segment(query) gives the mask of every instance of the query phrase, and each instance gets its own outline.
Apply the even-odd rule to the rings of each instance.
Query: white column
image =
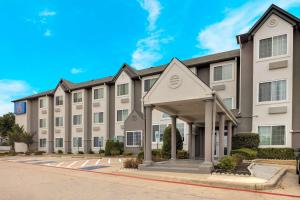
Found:
[[[227,155],[231,155],[230,154],[232,147],[232,122],[230,121],[228,121],[227,126],[227,132],[228,130],[227,137]]]
[[[189,130],[188,133],[188,148],[189,158],[192,159],[192,146],[193,148],[192,141],[192,136],[193,138],[192,133],[193,135],[192,131],[193,127],[193,123],[189,122],[191,123],[188,123]]]
[[[152,161],[152,142],[151,138],[152,132],[152,111],[153,107],[151,106],[146,106],[144,107],[145,115],[145,139],[144,156],[144,162],[143,164],[147,165],[151,165]]]
[[[224,113],[220,113],[219,116],[219,158],[223,157],[224,155],[224,133],[225,119],[225,115]]]
[[[212,138],[213,114],[213,102],[212,100],[209,100],[205,101],[205,159],[204,159],[206,163],[212,163]]]
[[[176,118],[178,117],[174,116],[171,116],[172,121],[171,132],[171,160],[176,160]]]

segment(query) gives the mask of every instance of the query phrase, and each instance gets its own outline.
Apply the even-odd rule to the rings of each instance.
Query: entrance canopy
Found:
[[[194,123],[205,123],[205,102],[212,101],[214,106],[213,113],[224,113],[227,121],[231,121],[237,126],[237,120],[230,110],[227,109],[220,97],[195,74],[182,63],[178,59],[174,58],[166,68],[159,78],[144,98],[144,106],[152,106],[156,109],[172,116],[176,116],[183,121]]]

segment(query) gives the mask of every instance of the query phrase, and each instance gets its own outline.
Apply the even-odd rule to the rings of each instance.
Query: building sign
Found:
[[[177,88],[181,85],[182,81],[181,77],[178,75],[172,75],[169,79],[169,87],[173,89]]]
[[[14,107],[14,113],[18,115],[18,114],[22,114],[26,113],[26,102],[15,102]]]

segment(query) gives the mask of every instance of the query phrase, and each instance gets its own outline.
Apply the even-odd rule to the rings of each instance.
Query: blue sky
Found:
[[[120,67],[125,62],[139,69],[166,63],[173,57],[184,59],[237,48],[235,35],[246,32],[271,4],[274,3],[300,18],[300,0],[253,1],[233,0],[208,1],[192,0],[128,0],[102,1],[62,0],[2,0],[0,4],[0,23],[2,27],[0,34],[0,115],[13,110],[10,101],[13,99],[54,88],[61,77],[74,82],[85,81],[115,74]]]

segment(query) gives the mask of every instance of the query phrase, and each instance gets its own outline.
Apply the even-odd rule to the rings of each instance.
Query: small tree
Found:
[[[22,140],[22,136],[24,132],[24,130],[23,126],[19,126],[18,124],[14,124],[11,131],[8,132],[8,134],[9,144],[12,146],[12,150],[15,150],[14,145],[15,142],[20,142]]]
[[[168,126],[164,131],[163,140],[162,153],[166,158],[170,158],[171,156],[171,126]],[[176,151],[178,150],[182,150],[183,148],[183,141],[180,133],[178,129],[176,127]]]
[[[3,137],[8,137],[9,132],[11,132],[15,123],[15,117],[13,113],[10,113],[6,114],[1,117],[0,118],[0,136]]]
[[[25,143],[27,146],[29,152],[29,150],[31,145],[33,144],[34,140],[33,141],[34,134],[26,132],[22,132],[24,133],[20,136],[22,137],[21,141]]]

